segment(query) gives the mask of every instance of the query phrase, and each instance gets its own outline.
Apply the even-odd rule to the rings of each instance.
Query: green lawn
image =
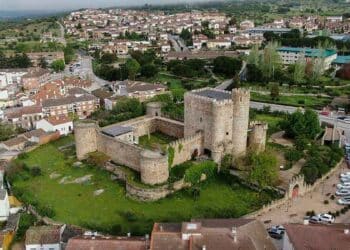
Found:
[[[150,134],[150,136],[146,135],[140,137],[139,140],[139,145],[147,149],[165,149],[166,145],[167,145],[171,142],[176,140],[176,138],[175,138],[159,132],[155,132],[155,133]]]
[[[266,102],[270,103],[274,103],[278,104],[295,106],[306,107],[312,108],[319,109],[325,106],[331,102],[330,98],[311,96],[280,96],[279,95],[278,100],[272,100],[272,99],[270,95],[264,95],[256,93],[251,93],[251,99],[254,101]]]
[[[257,114],[254,120],[262,121],[268,123],[268,133],[270,134],[276,132],[280,130],[279,127],[279,122],[283,120],[283,117],[270,114]]]
[[[118,234],[130,231],[134,234],[150,233],[154,221],[181,221],[196,217],[239,217],[260,207],[265,202],[271,199],[271,196],[263,192],[259,194],[232,181],[231,177],[219,176],[202,184],[199,198],[194,199],[188,190],[184,190],[169,197],[156,202],[145,203],[136,201],[126,198],[124,184],[112,181],[109,173],[96,167],[85,166],[81,167],[72,167],[76,160],[73,156],[74,150],[69,150],[65,153],[59,151],[57,147],[72,143],[72,137],[67,137],[43,146],[29,153],[27,158],[18,161],[24,162],[31,168],[37,165],[43,171],[41,176],[34,177],[28,174],[18,174],[12,183],[14,190],[22,201],[27,202],[28,200],[35,201],[40,205],[44,205],[52,207],[55,213],[53,219],[63,222],[88,227],[92,229]],[[68,177],[69,181],[89,174],[93,175],[90,181],[83,184],[59,184],[63,177]],[[99,189],[104,189],[103,193],[95,197],[93,193]],[[62,176],[55,178],[49,178],[53,172]]]

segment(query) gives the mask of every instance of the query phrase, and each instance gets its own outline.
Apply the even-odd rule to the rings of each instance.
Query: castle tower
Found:
[[[266,141],[268,126],[266,123],[261,122],[257,121],[254,121],[250,123],[250,125],[251,131],[249,135],[249,147],[258,152],[263,152],[265,149],[266,145]]]
[[[232,142],[233,146],[232,153],[233,157],[236,158],[245,155],[247,146],[247,139],[249,120],[250,95],[250,91],[246,89],[240,89],[233,89],[232,92],[233,109],[232,130]]]
[[[87,154],[93,152],[97,151],[97,130],[96,123],[92,121],[90,122],[85,121],[83,122],[78,122],[74,123],[74,134],[76,147],[76,151],[77,159],[81,160],[85,158],[86,158]]]
[[[160,102],[149,102],[151,103],[147,103],[146,108],[146,112],[147,116],[153,117],[156,116],[161,116],[162,114],[162,110],[161,112],[162,107],[162,103]]]
[[[158,152],[156,152],[148,150],[145,150],[141,152],[140,163],[140,170],[141,180],[143,183],[152,185],[159,184],[166,182],[169,176],[168,159],[167,155],[163,155]]]

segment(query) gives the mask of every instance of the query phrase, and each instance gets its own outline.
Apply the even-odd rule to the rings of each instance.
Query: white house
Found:
[[[0,170],[0,209],[0,221],[5,221],[7,220],[10,213],[10,207],[8,195],[7,191],[4,187],[3,185],[4,175],[4,170]]]
[[[63,227],[59,226],[31,226],[27,231],[25,237],[25,244],[26,250],[61,250],[61,236],[64,229],[64,225]]]
[[[50,132],[59,131],[60,135],[66,135],[72,132],[73,130],[73,123],[71,119],[64,115],[59,115],[61,116],[52,116],[41,120],[36,123],[36,128],[38,129],[42,129],[46,132]]]

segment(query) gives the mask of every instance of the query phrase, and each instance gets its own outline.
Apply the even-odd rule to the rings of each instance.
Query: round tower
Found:
[[[167,181],[169,176],[168,163],[168,157],[157,152],[152,151],[148,150],[145,150],[141,152],[140,164],[140,168],[141,180],[143,183],[152,185],[159,184],[163,183]]]
[[[249,137],[249,147],[258,152],[262,152],[265,150],[268,125],[265,123],[257,121],[253,121],[255,122],[251,122],[250,125],[251,131]]]
[[[233,147],[232,154],[234,158],[236,158],[245,155],[247,146],[247,137],[249,121],[250,94],[250,90],[238,88],[240,89],[233,89],[232,92],[233,109],[232,130],[232,141]]]
[[[161,111],[162,107],[162,103],[160,102],[151,102],[146,104],[146,113],[147,115],[152,117],[155,116],[161,116],[162,112]]]
[[[74,132],[76,151],[77,158],[80,160],[86,158],[87,154],[92,152],[97,151],[97,126],[95,122],[91,121],[86,121],[82,122],[75,122],[74,125]]]

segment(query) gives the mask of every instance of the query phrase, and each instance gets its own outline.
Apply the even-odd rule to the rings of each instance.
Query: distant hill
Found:
[[[16,19],[31,18],[35,18],[49,16],[53,15],[62,14],[62,10],[61,12],[53,11],[34,11],[36,10],[28,11],[6,11],[0,10],[0,20],[9,20]]]

